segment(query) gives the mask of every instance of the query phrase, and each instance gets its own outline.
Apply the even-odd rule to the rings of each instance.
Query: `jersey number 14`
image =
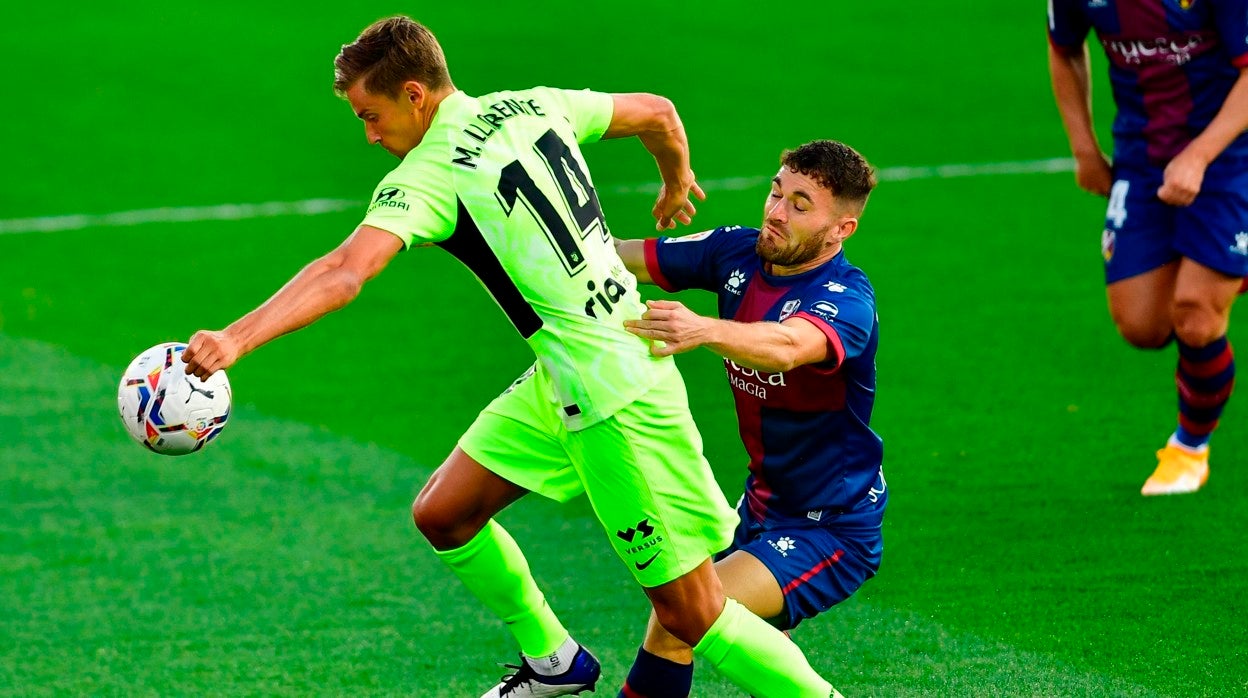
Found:
[[[522,202],[542,228],[569,276],[574,276],[584,267],[585,259],[580,243],[597,230],[606,241],[607,235],[598,198],[581,165],[568,146],[552,129],[545,132],[535,143],[535,150],[545,165],[546,174],[558,185],[565,213],[561,215],[556,206],[541,190],[534,179],[519,160],[513,161],[502,169],[497,190],[498,198],[509,218],[518,200]]]

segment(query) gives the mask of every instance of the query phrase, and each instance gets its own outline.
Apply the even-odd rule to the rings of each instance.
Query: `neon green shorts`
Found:
[[[614,549],[643,587],[658,586],[682,576],[730,544],[738,518],[717,484],[702,453],[702,440],[690,415],[684,383],[673,364],[661,368],[671,372],[637,400],[606,419],[583,430],[569,433],[558,416],[558,404],[547,399],[549,378],[541,368],[516,383],[484,409],[458,443],[461,449],[485,468],[516,484],[562,503],[585,492]]]

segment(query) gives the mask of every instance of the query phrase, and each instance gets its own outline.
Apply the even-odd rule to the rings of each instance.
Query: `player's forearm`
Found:
[[[617,96],[615,113],[604,138],[637,136],[645,147],[654,157],[663,180],[667,184],[687,187],[691,181],[689,148],[684,127],[673,103],[666,98],[657,95],[641,93]]]
[[[364,281],[354,272],[344,269],[328,256],[310,263],[261,306],[231,324],[225,331],[238,341],[241,349],[241,356],[278,337],[308,325],[325,315],[346,305],[357,296]]]
[[[1091,87],[1087,49],[1075,56],[1062,53],[1050,44],[1049,51],[1049,62],[1051,81],[1056,103],[1059,110],[1072,152],[1077,157],[1099,155],[1101,151],[1094,130],[1091,107]]]
[[[673,188],[686,189],[692,184],[693,178],[691,170],[689,149],[686,135],[682,125],[677,121],[675,128],[668,131],[643,133],[639,137],[643,145],[654,157],[663,182]]]
[[[1221,154],[1228,145],[1248,129],[1248,68],[1241,69],[1240,75],[1213,121],[1188,145],[1187,150],[1199,156],[1207,163],[1211,162]]]
[[[778,322],[756,322],[744,323],[719,319],[711,319],[701,345],[741,366],[771,373],[788,371],[803,364],[801,357],[801,346],[797,332]]]
[[[618,254],[627,269],[631,273],[642,283],[654,283],[645,262],[644,240],[622,240],[618,238],[614,238],[615,247]]]

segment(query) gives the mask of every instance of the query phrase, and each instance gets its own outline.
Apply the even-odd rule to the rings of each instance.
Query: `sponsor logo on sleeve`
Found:
[[[369,213],[380,208],[393,208],[405,211],[410,210],[410,206],[403,200],[405,196],[405,192],[397,186],[387,186],[378,191],[377,195],[367,211]]]
[[[786,302],[782,308],[781,312],[778,319],[781,322],[793,315],[800,305],[800,299],[793,299]]]
[[[661,241],[665,244],[688,242],[693,242],[705,239],[715,232],[714,229],[702,232],[694,233],[678,237],[673,237],[665,238]]]
[[[829,322],[833,322],[839,313],[838,307],[834,304],[828,301],[820,300],[814,304],[806,311]]]

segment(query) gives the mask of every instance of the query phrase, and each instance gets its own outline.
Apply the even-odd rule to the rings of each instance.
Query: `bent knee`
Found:
[[[467,544],[482,528],[485,522],[476,522],[449,508],[422,492],[414,501],[412,505],[413,522],[424,537],[438,550],[450,550]]]
[[[687,598],[685,604],[671,604],[655,603],[654,611],[659,624],[672,636],[691,647],[698,644],[723,611],[723,597],[714,598],[708,597],[695,600]]]
[[[1150,310],[1134,306],[1119,299],[1111,299],[1110,308],[1110,315],[1120,335],[1129,343],[1138,348],[1161,348],[1168,344],[1173,334],[1172,322],[1165,308]]]
[[[1116,320],[1116,326],[1121,336],[1132,346],[1143,349],[1159,349],[1168,345],[1175,332],[1170,326],[1159,326],[1151,324],[1120,322]]]
[[[1215,309],[1201,302],[1178,300],[1175,305],[1174,314],[1175,333],[1182,343],[1191,347],[1204,347],[1227,333],[1228,319]]]

